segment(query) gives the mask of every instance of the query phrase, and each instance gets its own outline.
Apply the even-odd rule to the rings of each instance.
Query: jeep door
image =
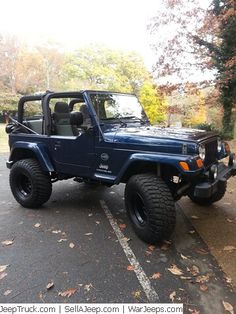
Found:
[[[89,114],[85,115],[85,113],[87,106],[83,98],[82,94],[70,95],[64,93],[61,97],[55,98],[55,94],[50,101],[50,98],[48,101],[51,116],[50,145],[51,155],[57,172],[75,176],[89,176],[94,158],[94,135],[93,128],[91,128],[91,120],[89,120]],[[70,102],[75,99],[78,99],[78,106],[70,106]],[[74,114],[80,118],[72,119]],[[81,116],[84,119],[80,120]],[[63,97],[64,95],[68,97]]]

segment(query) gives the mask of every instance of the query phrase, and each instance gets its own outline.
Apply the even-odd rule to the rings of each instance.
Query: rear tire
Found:
[[[135,232],[139,237],[139,238],[148,243],[154,244],[162,241],[170,237],[175,227],[176,219],[175,203],[168,187],[163,180],[157,177],[153,174],[142,174],[138,175],[135,175],[130,178],[125,189],[125,201],[127,212]]]
[[[37,160],[33,159],[24,159],[16,162],[13,165],[10,172],[10,185],[13,195],[18,203],[27,208],[36,208],[47,202],[51,195],[52,189],[52,184],[50,178],[47,174],[43,172]]]

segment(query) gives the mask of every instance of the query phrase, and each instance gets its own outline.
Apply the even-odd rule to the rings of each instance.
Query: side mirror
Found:
[[[83,123],[83,116],[81,112],[72,112],[70,115],[70,124],[73,125],[77,126],[78,127],[82,125]]]

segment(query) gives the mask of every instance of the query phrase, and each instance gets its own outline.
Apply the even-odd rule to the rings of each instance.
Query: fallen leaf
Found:
[[[13,290],[7,290],[3,293],[5,297],[6,296],[9,295],[12,291]]]
[[[181,276],[180,278],[184,280],[188,280],[192,279],[192,277],[186,276]]]
[[[203,284],[204,283],[208,282],[209,280],[209,274],[204,275],[198,276],[196,278],[196,282],[199,283]]]
[[[94,222],[98,225],[100,224],[100,221],[98,221]]]
[[[155,250],[155,246],[154,245],[151,245],[147,248],[151,251],[154,251]]]
[[[171,243],[164,243],[163,245],[162,243],[161,250],[167,251],[165,250],[169,250]]]
[[[195,233],[195,230],[189,230],[188,233],[193,234]]]
[[[12,245],[14,241],[12,240],[7,240],[0,242],[3,244],[1,245],[7,246]]]
[[[60,239],[56,242],[60,242],[59,243],[67,241],[68,240],[63,238],[61,239]]]
[[[155,273],[149,278],[154,279],[160,279],[161,275],[158,271],[157,273]]]
[[[201,284],[200,286],[200,290],[205,292],[206,290],[207,292],[208,288],[205,284]]]
[[[229,245],[230,246],[225,246],[223,250],[226,251],[231,251],[236,250],[236,247]]]
[[[1,274],[0,272],[0,280],[1,280],[8,275],[7,274],[7,273],[2,272]]]
[[[188,271],[190,271],[193,276],[197,276],[199,273],[200,272],[199,269],[196,265],[194,265],[189,269],[188,267]]]
[[[84,286],[84,291],[85,289],[88,293],[90,291],[93,286],[91,283],[89,284],[88,284]]]
[[[85,233],[86,236],[90,236],[94,234],[92,233]]]
[[[225,310],[232,314],[234,314],[234,310],[232,305],[229,303],[225,301],[222,301],[223,305]]]
[[[134,270],[134,266],[133,265],[129,265],[128,267],[127,265],[127,270],[129,271],[133,271]]]
[[[42,225],[40,223],[36,223],[34,226],[34,227],[38,228]]]
[[[75,294],[77,290],[76,288],[72,288],[70,289],[69,289],[63,292],[59,292],[58,295],[64,297],[68,297],[68,298]]]
[[[119,224],[120,229],[123,230],[126,228],[126,224]]]
[[[227,219],[226,218],[227,222],[232,223],[234,221],[228,218]]]
[[[53,230],[52,232],[53,234],[57,234],[61,233],[61,230]]]
[[[180,254],[181,258],[185,260],[189,258],[187,257],[182,254]]]
[[[228,283],[232,283],[232,278],[231,278],[227,276],[224,277],[224,278],[227,284]]]
[[[172,266],[171,264],[171,267],[167,269],[172,273],[172,274],[177,275],[179,276],[183,274],[182,270],[178,268],[174,263]]]
[[[0,265],[0,273],[6,270],[6,268],[10,265]]]
[[[208,251],[204,250],[206,249],[200,248],[196,248],[195,251],[196,252],[200,254],[204,254],[202,255],[207,254],[208,254]]]
[[[200,314],[200,311],[198,310],[189,308],[189,310],[188,308],[189,312],[191,312],[193,314]]]
[[[91,213],[87,215],[89,216],[87,217],[92,217],[94,215]]]
[[[193,219],[199,219],[199,217],[194,215],[190,217]]]
[[[44,299],[44,295],[41,291],[38,295],[39,299],[43,302],[45,302]]]
[[[127,237],[122,238],[127,242],[129,242],[131,239]]]
[[[70,248],[74,248],[75,246],[75,244],[71,242],[69,245]]]
[[[141,297],[141,291],[139,290],[132,292],[132,295],[137,299]]]
[[[46,287],[47,290],[49,290],[54,287],[54,283],[52,281],[48,283]]]
[[[169,296],[170,299],[173,303],[174,301],[176,296],[176,292],[174,290]]]

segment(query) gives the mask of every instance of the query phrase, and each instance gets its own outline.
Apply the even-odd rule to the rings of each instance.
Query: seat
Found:
[[[53,115],[54,125],[56,135],[72,136],[76,135],[73,132],[72,126],[70,120],[70,116],[69,107],[67,103],[65,102],[57,102],[54,107],[54,111]]]
[[[91,126],[91,121],[87,106],[84,104],[83,103],[80,107],[80,111],[82,114],[83,118],[83,122],[82,126],[85,127],[89,128],[87,127]]]

